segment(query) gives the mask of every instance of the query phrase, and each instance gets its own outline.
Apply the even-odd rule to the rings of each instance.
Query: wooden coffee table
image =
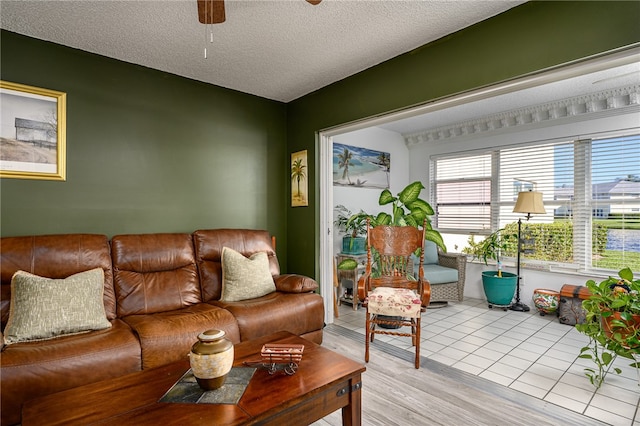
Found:
[[[294,425],[312,423],[341,408],[343,425],[361,425],[361,375],[365,370],[364,365],[287,332],[282,332],[263,338],[235,345],[235,366],[242,366],[244,361],[255,361],[260,359],[260,351],[264,343],[305,344],[302,360],[296,373],[290,376],[279,372],[273,375],[262,369],[256,371],[237,405],[225,404],[198,404],[162,403],[158,401],[180,378],[190,368],[187,360],[72,389],[29,401],[23,406],[22,425],[55,424],[97,424],[138,425],[147,424],[170,425],[209,424],[224,425],[255,424]]]

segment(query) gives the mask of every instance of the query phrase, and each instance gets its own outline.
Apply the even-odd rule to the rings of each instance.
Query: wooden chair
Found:
[[[358,294],[366,309],[365,342],[365,361],[369,362],[369,347],[376,334],[411,337],[413,346],[415,346],[415,369],[420,367],[420,344],[421,316],[430,300],[430,283],[424,279],[423,263],[424,259],[424,230],[409,226],[379,226],[371,228],[369,221],[367,227],[367,260],[365,273],[358,283]],[[410,255],[420,248],[420,260],[416,273],[412,274],[413,267]],[[409,327],[410,332],[403,331],[401,327]],[[377,328],[377,326],[390,327],[383,330]]]
[[[334,316],[335,318],[339,318],[339,314],[338,305],[337,301],[340,296],[338,293],[339,285],[337,270],[337,264],[336,259],[334,256],[333,263],[333,284],[334,288],[333,291],[333,304]]]

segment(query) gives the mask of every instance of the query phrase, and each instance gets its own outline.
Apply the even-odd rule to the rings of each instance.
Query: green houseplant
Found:
[[[366,216],[363,216],[364,212],[361,210],[360,214],[356,216],[356,220],[349,220],[354,216],[350,210],[344,205],[337,205],[334,210],[337,213],[335,217],[334,224],[340,232],[344,234],[342,248],[342,252],[348,254],[361,254],[366,252],[365,244],[366,240],[364,236],[366,233]]]
[[[580,358],[592,359],[596,368],[585,368],[585,373],[593,385],[599,388],[610,370],[618,374],[622,371],[618,368],[609,368],[618,356],[634,360],[631,366],[638,369],[640,365],[636,359],[640,351],[640,279],[634,280],[634,275],[630,268],[620,270],[617,277],[609,277],[598,284],[592,279],[585,283],[592,295],[581,303],[586,313],[584,323],[575,325],[577,330],[589,337],[589,344],[581,349]]]
[[[424,187],[420,181],[416,181],[406,186],[397,196],[393,196],[389,189],[384,189],[379,196],[379,205],[383,206],[391,205],[391,214],[385,212],[381,212],[375,216],[362,211],[351,216],[347,222],[347,226],[357,223],[364,224],[366,231],[366,223],[368,219],[373,227],[382,225],[403,226],[413,226],[417,228],[421,227],[426,220],[425,239],[433,242],[446,252],[446,247],[440,233],[431,227],[431,222],[428,218],[434,214],[432,206],[426,201],[418,197]],[[357,262],[352,259],[345,259],[338,265],[338,269],[347,270],[351,270],[357,268]]]
[[[497,266],[497,270],[482,271],[482,277],[483,289],[490,308],[494,305],[505,306],[510,304],[515,293],[518,278],[516,274],[502,271],[500,259],[501,254],[506,252],[512,244],[517,244],[517,235],[502,228],[490,234],[483,240],[477,243],[471,235],[469,242],[470,247],[463,249],[464,253],[472,254],[475,259],[482,260],[486,266],[489,260],[495,261]]]

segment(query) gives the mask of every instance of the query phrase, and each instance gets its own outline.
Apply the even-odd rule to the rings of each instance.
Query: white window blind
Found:
[[[458,157],[432,158],[432,201],[436,209],[435,224],[447,241],[447,234],[465,235],[486,234],[506,226],[512,226],[520,218],[537,240],[534,251],[522,255],[539,261],[559,263],[578,269],[597,269],[618,270],[624,267],[640,270],[640,135],[614,138],[531,144],[527,146],[511,147],[478,154],[462,154]],[[523,215],[512,211],[519,192],[527,190],[542,191],[546,214],[534,214],[527,222]],[[454,245],[462,250],[461,241],[459,236]]]
[[[542,192],[545,205],[546,215],[533,215],[529,221],[542,222],[553,222],[554,216],[570,218],[572,214],[573,188],[574,190],[573,142],[565,142],[500,150],[500,173],[497,177],[499,184],[499,192],[500,210],[499,214],[501,227],[522,217],[522,213],[512,213],[519,192],[532,190]]]
[[[436,225],[441,232],[456,232],[462,229],[470,231],[491,230],[491,177],[492,173],[491,154],[482,154],[468,157],[441,159],[435,163],[435,189],[437,204]]]
[[[592,188],[589,208],[591,212],[593,224],[597,227],[606,227],[606,239],[600,237],[595,241],[592,259],[592,266],[607,269],[618,269],[628,266],[637,272],[640,268],[640,135],[609,139],[593,140],[591,144],[591,180]]]

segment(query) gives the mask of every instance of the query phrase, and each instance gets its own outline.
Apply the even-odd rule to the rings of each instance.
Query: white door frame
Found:
[[[336,293],[333,283],[333,260],[335,255],[333,251],[334,243],[333,206],[333,137],[341,134],[374,126],[398,118],[396,114],[391,114],[383,117],[370,118],[357,122],[345,124],[337,127],[319,131],[317,139],[319,156],[317,161],[319,176],[319,267],[318,265],[320,292],[324,299],[325,323],[330,324],[334,322],[334,307],[333,298]]]
[[[319,171],[319,175],[320,225],[319,240],[320,245],[319,260],[319,268],[321,288],[320,290],[324,300],[325,324],[332,324],[334,317],[334,305],[333,300],[336,290],[333,284],[333,212],[332,205],[333,205],[332,164],[332,138],[323,132],[320,132],[318,136],[319,146],[319,159],[318,163]]]

